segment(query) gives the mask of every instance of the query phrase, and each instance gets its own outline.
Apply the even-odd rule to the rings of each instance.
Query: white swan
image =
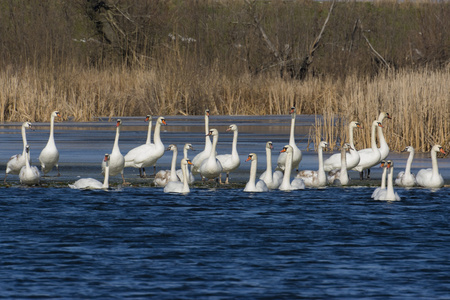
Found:
[[[302,153],[295,143],[295,135],[294,137],[295,131],[295,130],[296,108],[292,106],[290,111],[291,117],[291,121],[290,134],[289,145],[293,148],[292,169],[296,169],[298,171],[299,164],[302,159]],[[281,152],[279,156],[277,162],[277,170],[285,171],[286,154],[285,152]]]
[[[416,180],[415,176],[411,171],[411,167],[415,152],[414,148],[412,146],[408,146],[401,152],[408,152],[410,153],[406,164],[405,171],[403,171],[399,172],[395,181],[395,184],[399,186],[406,187],[411,187],[416,185]]]
[[[181,161],[181,169],[183,172],[183,178],[184,178],[183,182],[177,181],[170,181],[164,188],[164,192],[167,193],[177,193],[186,194],[190,192],[190,189],[186,179],[187,178],[187,174],[188,164],[192,164],[190,160],[188,159],[183,158]]]
[[[432,168],[419,170],[416,176],[416,180],[418,185],[423,187],[430,188],[439,188],[443,186],[444,182],[443,178],[439,172],[437,160],[437,152],[442,152],[440,153],[446,154],[442,146],[438,145],[434,145],[431,150]]]
[[[115,176],[120,173],[123,181],[124,186],[126,183],[123,173],[124,166],[125,162],[123,155],[121,153],[119,146],[119,141],[120,131],[122,124],[122,120],[118,119],[116,123],[116,132],[115,139],[112,151],[110,155],[109,166],[109,175],[111,176]],[[102,173],[106,176],[105,172],[106,164],[106,163],[103,159],[102,166]]]
[[[246,185],[243,191],[246,192],[266,192],[269,190],[264,181],[259,179],[256,183],[257,162],[257,155],[254,153],[250,153],[246,161],[250,161],[251,159],[250,175],[249,180]]]
[[[199,173],[199,169],[203,161],[210,156],[211,149],[212,145],[212,143],[209,136],[209,119],[210,113],[209,109],[206,109],[205,112],[204,116],[205,126],[205,146],[203,151],[199,153],[193,158],[192,162],[193,166],[192,166],[191,170],[194,175]]]
[[[358,151],[360,157],[360,161],[357,166],[352,169],[360,172],[360,179],[363,180],[363,170],[367,169],[379,163],[381,155],[376,143],[376,138],[375,138],[377,126],[382,128],[382,124],[377,120],[372,122],[371,131],[371,148],[362,149]]]
[[[172,151],[173,153],[171,164],[171,169],[169,170],[161,170],[157,172],[155,176],[154,183],[157,186],[163,187],[167,185],[168,182],[175,181],[180,181],[177,175],[176,169],[177,155],[178,149],[176,145],[172,144],[171,145],[170,144],[166,150],[167,151]]]
[[[358,165],[360,158],[359,154],[354,145],[354,138],[353,136],[354,128],[362,128],[359,122],[353,121],[349,125],[349,137],[350,151],[346,155],[347,169],[350,170]],[[324,161],[324,169],[326,173],[332,170],[341,169],[341,153],[337,153],[332,155]]]
[[[164,145],[161,140],[160,136],[161,126],[167,124],[164,117],[159,117],[156,122],[154,133],[154,144],[144,144],[135,148],[131,149],[125,156],[125,167],[143,168],[155,165],[158,159],[162,157],[164,153],[165,149]]]
[[[105,154],[104,158],[105,166],[105,170],[104,179],[103,183],[93,178],[82,178],[73,183],[68,185],[71,189],[82,189],[87,190],[102,189],[107,190],[109,187],[109,166],[110,156],[109,154]]]
[[[27,144],[26,147],[26,153],[25,166],[22,167],[19,174],[20,183],[22,184],[31,185],[39,184],[40,182],[40,174],[38,168],[35,166],[30,166],[29,160],[30,154],[30,148]]]
[[[149,145],[151,144],[152,128],[152,117],[151,115],[147,115],[145,121],[146,122],[148,122],[147,138],[145,144]],[[139,176],[142,178],[146,178],[147,176],[145,172],[145,168],[139,168]],[[153,165],[154,169],[154,174],[156,174],[156,165]]]
[[[55,117],[62,117],[58,111],[53,111],[51,114],[50,133],[48,141],[45,147],[41,152],[39,156],[39,160],[41,165],[41,169],[44,175],[51,171],[51,169],[55,166],[57,170],[57,176],[60,176],[58,165],[59,157],[59,153],[56,147],[54,139],[54,121]]]
[[[187,150],[192,150],[194,151],[192,144],[188,143],[186,143],[183,149],[183,154],[184,154],[183,158],[188,158],[187,152],[189,151]],[[190,171],[188,166],[187,172],[188,180],[188,184],[192,184],[195,180],[195,178],[191,171]],[[181,169],[177,169],[176,173],[180,181],[183,181],[183,174]]]
[[[236,124],[233,124],[229,126],[229,127],[226,131],[233,131],[232,152],[233,153],[229,154],[217,155],[217,158],[220,162],[222,166],[223,170],[223,172],[226,172],[226,177],[225,184],[229,184],[229,173],[233,171],[239,167],[240,165],[240,160],[237,149],[238,128]],[[221,174],[218,181],[221,183]]]
[[[381,163],[380,167],[383,169],[381,180],[381,185],[374,190],[371,196],[371,198],[375,198],[381,192],[385,193],[386,191],[386,184],[387,168],[387,164],[385,160],[382,160]]]
[[[29,122],[24,122],[21,127],[21,131],[23,143],[23,150],[22,154],[18,154],[11,156],[7,163],[4,181],[4,183],[6,183],[6,179],[8,175],[8,174],[12,174],[17,175],[19,174],[22,167],[25,166],[25,161],[27,157],[26,152],[27,141],[26,134],[26,129],[28,128],[32,129],[32,124]]]
[[[272,154],[273,145],[272,141],[268,141],[266,144],[266,160],[267,164],[266,171],[258,178],[265,182],[267,187],[270,189],[278,189],[283,179],[283,174],[282,172],[278,170],[273,173],[272,172]]]
[[[281,151],[282,153],[286,152],[286,166],[282,182],[279,187],[279,190],[287,191],[294,190],[303,189],[305,188],[305,184],[303,180],[299,178],[294,178],[291,183],[290,179],[292,168],[292,161],[293,151],[292,146],[288,145],[285,145]]]
[[[307,170],[303,170],[299,172],[298,173],[296,177],[297,178],[301,178],[304,182],[305,186],[316,187],[321,187],[326,186],[327,180],[325,172],[323,168],[323,148],[324,148],[328,147],[328,143],[324,141],[321,141],[318,148],[318,159],[319,167],[317,171]]]
[[[388,155],[390,150],[383,133],[383,127],[378,127],[377,130],[380,146],[378,149],[380,153],[380,159],[378,163],[385,159]],[[386,118],[391,119],[391,117],[389,113],[385,112],[380,112],[378,119],[378,120],[382,125],[383,120]],[[370,168],[367,168],[367,178],[370,178]]]
[[[213,136],[213,140],[211,149],[209,157],[203,161],[200,167],[199,171],[202,177],[206,178],[211,179],[217,178],[223,170],[222,166],[220,162],[216,157],[216,149],[218,141],[219,133],[217,129],[212,129],[209,131],[209,135]]]
[[[401,199],[398,194],[394,191],[393,184],[393,177],[394,163],[388,159],[387,164],[387,169],[389,169],[389,173],[387,177],[387,186],[386,190],[381,190],[374,198],[374,200],[382,200],[393,201],[397,201],[401,200]]]
[[[339,181],[339,184],[343,186],[348,185],[350,180],[347,170],[348,169],[347,162],[347,152],[352,150],[350,143],[346,143],[342,146],[341,151],[341,168],[338,170],[333,170],[329,172],[327,178],[329,183],[332,184],[336,181]]]

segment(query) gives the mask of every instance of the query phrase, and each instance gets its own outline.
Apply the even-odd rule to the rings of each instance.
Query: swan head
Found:
[[[170,144],[166,149],[166,151],[177,151],[177,146],[174,144]]]
[[[218,136],[219,134],[218,130],[213,128],[214,129],[210,129],[208,134],[206,135],[211,136]]]
[[[104,160],[102,161],[107,162],[110,160],[110,156],[107,152],[104,156]]]
[[[389,113],[385,112],[380,112],[378,119],[378,121],[382,122],[385,118],[389,119],[393,119],[392,118]]]
[[[32,124],[29,122],[25,122],[21,125],[25,128],[30,128],[31,129],[32,128]]]
[[[255,153],[251,153],[248,155],[248,159],[247,157],[246,162],[251,160],[252,161],[256,161],[257,159],[257,155]]]
[[[188,165],[188,164],[192,165],[192,163],[190,159],[188,158],[183,158],[181,161],[181,165],[184,166]]]
[[[387,160],[389,161],[386,161],[387,168],[390,169],[388,168],[393,168],[394,166],[394,164],[392,160]]]
[[[285,152],[288,153],[292,153],[293,151],[293,150],[292,146],[288,145],[285,145],[281,151],[280,151],[281,153]]]
[[[411,146],[408,146],[403,150],[400,152],[415,152],[414,148]]]
[[[167,124],[164,117],[159,117],[157,121],[159,124],[167,125]]]
[[[57,117],[61,117],[60,112],[58,111],[53,111],[51,115],[51,117],[54,117],[52,118]]]
[[[229,131],[233,131],[233,132],[238,130],[238,128],[236,124],[231,124],[227,129],[226,131],[228,132]]]
[[[444,154],[445,156],[446,154],[446,153],[441,145],[434,145],[432,149],[432,151],[436,152],[440,152]]]
[[[380,165],[381,168],[383,168],[387,167],[386,161],[385,160],[381,160]]]
[[[152,120],[152,119],[151,115],[147,115],[145,121],[146,122],[148,122]]]
[[[325,141],[321,141],[319,145],[320,148],[327,148],[328,147],[328,143]]]
[[[210,116],[210,111],[211,110],[207,109],[205,111],[205,116],[209,116],[208,117]]]
[[[120,127],[122,124],[122,120],[120,119],[119,118],[116,122],[116,127]]]
[[[359,122],[355,121],[353,121],[350,123],[350,127],[353,128],[362,128],[362,126]]]
[[[383,127],[380,121],[376,120],[374,122],[373,120],[372,126],[376,127],[380,127],[383,128]]]
[[[188,143],[186,143],[184,147],[184,149],[188,150],[192,150],[195,151],[194,146],[193,148],[192,144]]]
[[[290,113],[293,119],[294,118],[295,118],[296,113],[296,109],[295,106],[292,106],[290,109],[289,115]]]
[[[272,141],[268,141],[266,144],[266,148],[269,149],[273,149],[273,145]]]
[[[345,144],[341,147],[346,151],[354,150],[349,143],[343,143]]]

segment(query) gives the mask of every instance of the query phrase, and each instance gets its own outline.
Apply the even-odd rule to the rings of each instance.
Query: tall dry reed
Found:
[[[393,118],[384,122],[386,138],[392,150],[400,150],[407,145],[412,145],[419,151],[428,151],[433,143],[448,145],[450,128],[450,102],[449,97],[450,67],[436,71],[401,71],[382,74],[373,78],[353,76],[341,81],[313,78],[303,81],[284,80],[271,75],[229,77],[222,74],[216,69],[205,68],[203,72],[194,72],[182,59],[175,66],[168,65],[151,68],[118,68],[112,67],[108,70],[75,66],[50,70],[6,68],[0,71],[0,121],[47,121],[50,110],[59,109],[65,117],[78,121],[90,121],[98,117],[152,115],[198,114],[207,107],[215,114],[234,115],[250,115],[283,114],[290,105],[296,105],[298,113],[318,115],[311,139],[316,143],[321,139],[327,140],[333,148],[338,144],[348,139],[347,123],[353,120],[361,122],[366,128],[355,132],[356,145],[358,149],[368,147],[370,140],[370,123],[377,118],[380,111],[389,112]]]

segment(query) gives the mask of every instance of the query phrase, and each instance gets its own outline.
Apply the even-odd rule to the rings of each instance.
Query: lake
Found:
[[[242,161],[239,170],[231,174],[229,186],[195,184],[187,196],[164,194],[162,189],[151,185],[152,179],[139,179],[137,169],[125,169],[125,178],[132,184],[122,188],[120,176],[111,177],[112,189],[108,191],[82,191],[69,189],[66,185],[82,177],[102,178],[100,165],[104,154],[111,151],[115,133],[115,122],[106,120],[88,123],[60,122],[55,125],[55,138],[60,154],[60,178],[54,170],[44,179],[41,187],[20,187],[17,175],[8,175],[8,184],[0,186],[0,233],[1,245],[0,298],[141,299],[440,299],[448,299],[450,292],[450,257],[449,200],[450,158],[439,159],[440,171],[445,179],[445,187],[435,191],[421,188],[395,188],[402,200],[395,202],[374,201],[370,197],[381,176],[381,168],[373,167],[371,181],[354,180],[351,187],[330,187],[287,192],[243,193],[242,189],[248,178],[250,163],[244,161],[250,151],[259,154],[259,174],[265,167],[265,143],[271,139],[274,144],[273,163],[282,147],[288,143],[290,116],[251,117],[245,116],[210,116],[210,127],[220,130],[218,154],[231,153],[232,134],[224,131],[231,123],[239,125],[238,151]],[[203,116],[191,117],[167,116],[161,137],[166,146],[172,143],[178,144],[180,159],[183,144],[190,141],[198,151],[203,150],[204,137]],[[147,125],[143,118],[124,118],[120,139],[122,154],[145,142]],[[296,140],[303,153],[300,169],[317,169],[317,154],[313,151],[306,151],[309,129],[315,118],[310,116],[297,116]],[[23,152],[19,123],[0,125],[2,170],[11,154]],[[35,123],[35,131],[27,131],[33,164],[37,165],[39,153],[48,140],[49,123]],[[416,154],[412,172],[431,165],[429,154]],[[394,160],[396,172],[404,169],[407,153],[391,153],[388,157]],[[157,169],[169,169],[172,152],[168,152],[157,162]],[[357,179],[358,173],[350,172],[352,178]]]

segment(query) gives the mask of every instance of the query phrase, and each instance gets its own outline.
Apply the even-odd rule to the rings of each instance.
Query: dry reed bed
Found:
[[[296,104],[299,113],[321,115],[317,119],[311,139],[316,142],[321,139],[327,140],[333,148],[341,141],[347,141],[347,123],[353,120],[361,122],[365,128],[355,132],[357,148],[368,147],[370,142],[370,125],[380,111],[388,111],[394,119],[384,121],[386,138],[392,150],[400,150],[411,144],[419,151],[428,151],[433,143],[439,143],[448,148],[450,125],[450,99],[449,95],[450,67],[439,71],[401,71],[383,74],[373,78],[360,78],[353,75],[342,81],[323,80],[316,78],[299,81],[282,80],[277,77],[244,75],[237,78],[224,76],[214,68],[194,73],[190,67],[181,65],[176,66],[164,65],[152,70],[120,68],[101,70],[73,67],[55,70],[49,69],[45,70],[27,69],[15,71],[8,67],[0,72],[0,121],[47,121],[50,110],[59,109],[66,118],[70,116],[77,121],[90,121],[99,116],[126,116],[151,114],[156,115],[201,114],[206,106],[216,114],[234,115],[239,114],[247,115],[285,114],[290,106]]]

